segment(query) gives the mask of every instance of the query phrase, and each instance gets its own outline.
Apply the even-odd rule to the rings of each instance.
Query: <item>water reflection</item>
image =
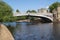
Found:
[[[3,23],[9,30],[14,37],[15,26],[16,28],[16,22],[3,22]]]
[[[48,40],[52,39],[53,40],[52,37],[52,32],[53,26],[52,28],[52,23],[44,24],[40,24],[42,23],[32,25],[31,24],[31,23],[17,23],[16,28],[14,35],[15,36],[15,40]],[[30,24],[31,25],[29,25],[26,24]]]
[[[53,25],[54,25],[53,27],[53,31],[54,35],[53,33],[55,40],[60,40],[60,23],[54,23]]]

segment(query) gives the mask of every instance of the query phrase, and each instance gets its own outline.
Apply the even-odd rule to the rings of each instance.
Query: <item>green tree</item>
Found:
[[[11,7],[6,3],[2,1],[0,1],[0,22],[5,22],[12,21],[11,18],[12,16],[13,18],[13,12],[11,11],[13,11]],[[14,19],[15,19],[15,18],[14,17]]]
[[[32,10],[31,13],[38,13],[34,10]]]
[[[20,12],[17,8],[16,12]]]
[[[28,10],[27,9],[26,13],[30,13],[32,11]]]
[[[49,6],[50,13],[51,12],[52,14],[52,11],[58,7],[59,5],[60,7],[60,2],[56,2],[52,4]]]
[[[27,13],[38,13],[34,10],[27,10],[26,14]]]

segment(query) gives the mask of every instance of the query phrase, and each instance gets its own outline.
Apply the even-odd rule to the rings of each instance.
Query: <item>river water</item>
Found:
[[[34,23],[22,22],[17,23],[15,22],[10,22],[5,24],[11,26],[9,27],[11,31],[12,29],[12,33],[15,39],[16,40],[60,40],[60,29],[59,25],[60,27],[59,23],[54,24],[56,23],[52,24],[54,23]],[[11,27],[13,28],[10,28]]]

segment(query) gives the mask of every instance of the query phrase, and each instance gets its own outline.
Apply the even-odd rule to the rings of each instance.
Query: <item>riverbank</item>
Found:
[[[15,22],[30,22],[30,20],[28,19],[24,19],[26,20],[19,20]]]
[[[0,24],[0,40],[14,40],[14,39],[12,35],[6,26],[2,24]]]

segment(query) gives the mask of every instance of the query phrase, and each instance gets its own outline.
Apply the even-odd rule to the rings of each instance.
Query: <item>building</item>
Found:
[[[38,8],[38,13],[47,13],[49,11],[47,9],[43,8],[39,9]]]

